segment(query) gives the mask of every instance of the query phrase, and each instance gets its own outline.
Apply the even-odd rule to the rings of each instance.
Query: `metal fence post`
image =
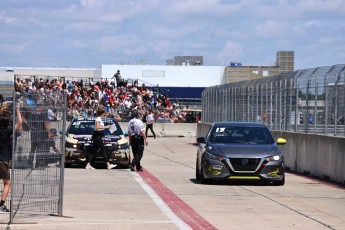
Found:
[[[329,119],[328,121],[329,115],[328,117],[329,113],[329,102],[328,104],[329,96],[329,84],[327,80],[326,81],[326,88],[325,103],[325,119],[324,117],[325,123],[325,134],[329,133],[328,132],[328,125]]]
[[[334,113],[334,136],[337,136],[337,121],[336,123],[337,119],[338,103],[338,78],[335,83],[335,90],[334,105],[335,103],[334,108],[335,106]]]
[[[315,97],[314,106],[314,134],[318,133],[317,132],[316,130],[318,121],[317,116],[317,110],[318,94],[318,84],[315,79],[315,95],[314,99]]]

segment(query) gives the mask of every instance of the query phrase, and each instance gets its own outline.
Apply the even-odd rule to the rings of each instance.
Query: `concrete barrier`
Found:
[[[329,180],[343,184],[345,184],[345,139],[344,137],[310,134],[286,132],[281,132],[273,131],[274,138],[282,137],[287,139],[287,144],[282,147],[284,153],[286,166],[292,171],[301,173]]]
[[[196,137],[197,129],[197,123],[154,123],[153,125],[153,129],[157,137],[167,137],[171,136],[178,137]],[[120,125],[123,130],[124,131],[128,130],[128,122],[119,122]],[[152,134],[150,130],[148,132],[148,136],[152,136]]]
[[[287,144],[281,147],[284,153],[286,168],[292,171],[305,174],[316,177],[326,179],[343,184],[345,184],[345,137],[338,137],[322,135],[310,134],[276,131],[271,131],[276,140],[276,138],[281,137],[287,139]],[[196,137],[205,136],[212,125],[208,123],[198,123]]]

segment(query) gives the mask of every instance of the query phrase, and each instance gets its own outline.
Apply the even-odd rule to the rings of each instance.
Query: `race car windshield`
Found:
[[[226,143],[247,144],[273,144],[274,140],[268,129],[264,127],[248,127],[234,126],[231,126],[227,127],[215,127],[212,132],[210,138],[211,142],[222,143]]]
[[[78,135],[92,135],[95,128],[95,121],[85,121],[81,120],[83,121],[73,121],[70,126],[68,130],[68,133]],[[110,133],[108,129],[105,129],[105,134],[108,135],[108,134],[115,135],[123,135],[122,129],[121,128],[118,123],[115,122],[116,128],[116,130],[112,133]],[[105,120],[104,122],[105,126],[115,124],[109,120]]]

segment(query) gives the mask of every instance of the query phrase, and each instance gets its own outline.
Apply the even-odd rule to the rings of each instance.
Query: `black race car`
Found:
[[[92,137],[95,125],[95,118],[85,118],[74,118],[70,123],[68,127],[66,132],[65,153],[65,166],[78,165],[85,167],[87,159],[87,154],[91,151],[95,151],[93,148]],[[115,124],[116,130],[111,133],[107,128],[105,131],[105,136],[103,137],[103,141],[111,164],[116,164],[125,168],[128,168],[130,164],[130,154],[128,142],[120,126],[116,120],[112,118],[103,118],[103,121],[106,126],[109,125]],[[100,151],[100,148],[94,152],[94,160],[93,164],[97,164],[100,163],[104,164],[105,160]]]

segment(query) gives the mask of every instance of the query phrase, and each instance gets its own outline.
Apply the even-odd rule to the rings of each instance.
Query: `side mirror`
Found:
[[[199,137],[196,139],[197,143],[205,143],[206,142],[205,137]]]
[[[282,138],[278,138],[277,141],[277,145],[283,145],[287,143],[286,139]]]

